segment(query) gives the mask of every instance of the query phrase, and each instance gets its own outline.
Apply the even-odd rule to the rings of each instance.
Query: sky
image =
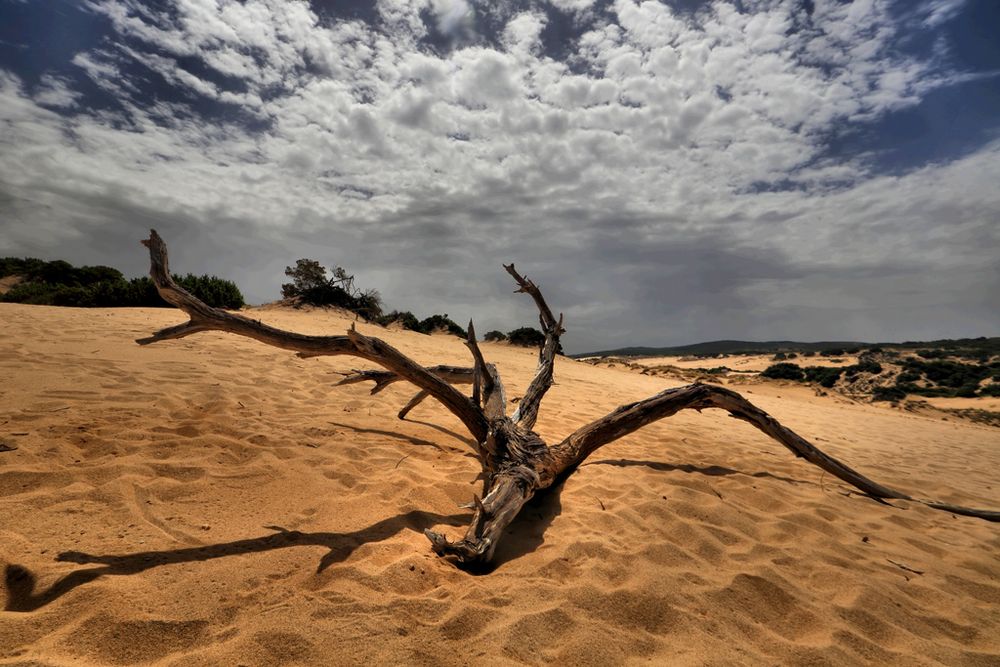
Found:
[[[134,277],[149,270],[140,241],[155,227],[169,244],[173,271],[215,274],[235,281],[253,304],[278,299],[285,267],[304,257],[349,270],[360,287],[379,289],[387,305],[419,316],[442,313],[483,331],[537,324],[532,300],[516,294],[501,264],[510,262],[540,285],[552,309],[565,314],[564,348],[571,353],[630,345],[674,345],[715,339],[896,341],[1000,334],[1000,4],[994,0],[661,0],[380,0],[373,2],[321,0],[0,0],[0,256],[31,256],[113,266]]]

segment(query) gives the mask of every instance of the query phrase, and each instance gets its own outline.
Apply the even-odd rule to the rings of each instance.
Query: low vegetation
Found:
[[[354,275],[348,275],[345,269],[339,266],[335,267],[331,276],[327,278],[327,269],[317,261],[304,258],[297,260],[295,267],[286,267],[285,274],[293,280],[281,286],[282,296],[292,301],[295,305],[330,306],[343,308],[359,314],[369,319],[376,320],[382,315],[383,304],[380,294],[375,289],[361,290],[354,285]]]
[[[544,342],[544,334],[540,331],[531,327],[520,327],[507,333],[507,340],[513,345],[529,347],[540,347]]]
[[[160,298],[152,281],[147,277],[127,279],[116,269],[105,266],[90,266],[76,267],[62,260],[48,261],[32,258],[1,258],[0,263],[0,277],[15,275],[23,279],[0,297],[1,302],[77,307],[171,307]],[[184,276],[173,276],[177,283],[206,303],[214,307],[237,309],[245,305],[242,294],[235,283],[213,276],[188,274]]]
[[[991,355],[982,349],[966,349],[958,348],[953,351],[945,349],[920,349],[912,356],[902,356],[898,350],[868,350],[860,354],[857,364],[841,367],[799,366],[793,363],[783,362],[771,365],[760,374],[765,378],[814,383],[827,388],[832,388],[839,383],[843,389],[870,394],[875,401],[900,401],[911,395],[930,397],[983,397],[1000,395],[1000,360],[991,361]],[[850,353],[852,350],[829,350],[820,354]],[[973,363],[956,359],[976,359]]]
[[[409,311],[398,311],[394,310],[387,314],[376,317],[372,321],[383,326],[394,324],[404,329],[426,334],[430,334],[443,331],[459,337],[466,337],[466,330],[446,315],[435,314],[421,320]]]

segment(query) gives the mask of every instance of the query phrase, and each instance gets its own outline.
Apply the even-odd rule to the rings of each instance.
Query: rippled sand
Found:
[[[530,504],[498,551],[498,567],[489,575],[468,574],[434,556],[421,530],[434,526],[453,536],[463,533],[478,467],[460,423],[429,400],[400,422],[394,415],[414,392],[401,383],[374,397],[363,384],[332,389],[337,373],[365,364],[351,358],[298,359],[291,353],[215,332],[141,348],[131,340],[184,318],[172,310],[79,310],[0,304],[0,442],[17,450],[0,452],[0,558],[7,574],[0,623],[0,665],[156,664],[160,665],[399,664],[797,664],[1000,665],[1000,526],[900,502],[891,507],[857,496],[752,428],[717,411],[683,413],[601,449],[558,490]],[[736,388],[814,443],[885,483],[944,501],[1000,508],[1000,429],[816,396],[807,388],[760,384]],[[551,441],[615,407],[671,386],[665,379],[560,360],[536,430]],[[467,352],[459,340],[363,326],[425,363],[468,363]],[[535,352],[485,343],[484,354],[498,365],[512,397],[520,394],[534,372]],[[267,310],[252,316],[305,333],[341,333],[350,322],[338,315]]]

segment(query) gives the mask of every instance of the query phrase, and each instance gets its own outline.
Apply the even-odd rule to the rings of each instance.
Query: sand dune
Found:
[[[669,356],[632,358],[628,361],[647,367],[654,367],[667,365],[685,369],[694,369],[724,366],[734,371],[749,372],[759,372],[778,362],[774,358],[772,353],[762,355],[734,355],[721,358],[702,358]],[[839,357],[799,356],[785,361],[789,363],[794,363],[801,366],[845,367],[858,362],[857,355],[843,355]]]
[[[421,530],[434,526],[453,536],[463,531],[478,469],[459,421],[430,400],[403,422],[394,416],[414,391],[401,383],[374,397],[363,384],[331,389],[339,373],[365,364],[350,358],[298,359],[290,353],[225,334],[210,333],[140,349],[132,340],[184,318],[173,310],[79,310],[0,304],[0,441],[14,450],[0,452],[0,559],[6,570],[6,611],[0,612],[0,665],[116,665],[541,664],[1000,665],[1000,526],[899,502],[893,508],[859,497],[753,429],[716,411],[680,414],[599,450],[561,489],[530,504],[498,552],[498,566],[490,575],[471,575],[434,556]],[[763,384],[738,388],[793,429],[881,482],[949,502],[1000,508],[1000,429],[819,396],[809,388]],[[560,359],[536,429],[551,442],[616,406],[671,386],[663,379]],[[468,363],[467,352],[458,339],[362,326],[425,363]],[[525,388],[536,364],[533,351],[485,343],[484,354],[498,366],[513,397]],[[269,310],[254,314],[269,323],[307,333],[340,333],[350,322],[339,315]]]

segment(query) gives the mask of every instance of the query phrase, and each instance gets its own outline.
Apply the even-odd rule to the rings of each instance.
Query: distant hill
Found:
[[[722,354],[764,354],[782,352],[814,352],[833,351],[843,353],[876,347],[898,349],[934,348],[971,350],[993,354],[1000,354],[1000,337],[981,337],[972,339],[946,339],[931,341],[908,341],[901,343],[871,343],[855,341],[827,341],[811,342],[789,341],[754,341],[722,340],[670,347],[629,347],[571,355],[574,358],[609,356],[629,357],[682,356],[712,356]]]

